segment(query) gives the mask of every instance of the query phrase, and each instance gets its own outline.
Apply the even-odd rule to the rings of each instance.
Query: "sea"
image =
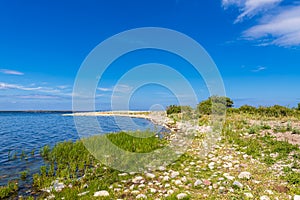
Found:
[[[0,186],[5,185],[11,180],[20,179],[20,172],[27,170],[30,178],[32,174],[39,172],[40,166],[45,164],[39,153],[42,147],[46,145],[53,147],[56,143],[64,141],[75,141],[81,139],[76,128],[73,116],[64,116],[64,114],[68,114],[68,112],[0,112]],[[120,126],[121,121],[127,122],[129,117],[120,117],[116,118],[111,116],[102,116],[97,118],[102,130],[94,134],[103,134],[122,131],[149,130],[157,130],[157,125],[152,124],[149,120],[140,118],[130,118],[133,123],[124,123]],[[24,181],[19,180],[19,187],[23,193],[30,189],[32,182],[33,181],[29,178]],[[88,121],[89,117],[85,117],[85,121]]]

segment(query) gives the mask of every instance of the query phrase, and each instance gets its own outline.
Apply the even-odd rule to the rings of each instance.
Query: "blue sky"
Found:
[[[202,45],[210,55],[216,64],[223,78],[227,95],[235,100],[235,107],[243,104],[258,105],[266,105],[279,104],[287,106],[295,106],[300,100],[299,88],[300,78],[300,1],[280,0],[224,0],[210,1],[188,0],[153,0],[149,1],[131,0],[117,0],[104,1],[100,0],[72,1],[44,0],[45,1],[30,0],[24,1],[9,0],[0,2],[0,110],[70,110],[72,106],[72,93],[74,80],[82,62],[93,48],[109,37],[126,30],[141,27],[160,27],[172,29],[184,33]],[[126,70],[137,65],[152,62],[163,63],[177,69],[190,80],[200,100],[207,98],[209,94],[201,77],[194,74],[190,65],[182,60],[167,53],[163,53],[153,50],[129,55],[119,59],[106,72],[102,78],[97,91],[96,98],[97,109],[109,109],[112,90],[118,80]],[[156,104],[167,105],[177,102],[173,93],[166,88],[155,85],[148,85],[136,91],[130,102],[130,109],[147,109]],[[125,83],[115,88],[121,98],[123,93],[130,91],[131,85]]]

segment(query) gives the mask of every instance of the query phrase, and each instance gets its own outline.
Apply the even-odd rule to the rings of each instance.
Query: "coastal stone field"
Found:
[[[44,176],[39,175],[40,185],[35,180],[35,187],[28,192],[29,196],[19,197],[25,199],[154,199],[224,199],[228,199],[295,200],[300,200],[300,149],[296,139],[299,135],[291,131],[300,128],[297,120],[289,119],[282,119],[276,123],[270,119],[259,120],[247,118],[233,114],[228,116],[223,126],[222,132],[217,141],[209,151],[203,151],[205,140],[205,136],[210,128],[207,118],[200,118],[199,126],[193,127],[197,130],[194,141],[180,158],[170,165],[159,167],[155,170],[149,170],[142,173],[126,173],[112,169],[96,161],[78,177],[51,175],[45,172]],[[185,125],[171,121],[175,118],[160,118],[156,116],[155,120],[176,130]],[[171,137],[176,137],[176,131],[173,131],[170,135],[166,136],[166,140]],[[281,139],[285,133],[289,139]]]

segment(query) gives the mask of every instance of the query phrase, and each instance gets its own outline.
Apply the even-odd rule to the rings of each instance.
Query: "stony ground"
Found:
[[[299,146],[292,145],[286,142],[277,142],[276,134],[289,134],[298,137],[298,134],[292,134],[289,126],[298,127],[298,121],[291,124],[280,123],[281,127],[287,127],[284,131],[278,132],[278,123],[273,121],[245,120],[238,120],[235,118],[225,123],[222,140],[215,144],[212,150],[206,154],[202,152],[196,137],[196,141],[181,158],[174,163],[166,167],[160,166],[158,170],[135,174],[136,173],[118,173],[119,181],[111,184],[107,190],[93,189],[87,182],[78,192],[76,198],[83,199],[198,199],[258,199],[262,200],[275,199],[281,200],[288,199],[300,200],[300,153]],[[58,181],[53,184],[54,192],[49,191],[48,199],[69,199],[60,192],[67,188],[71,189],[72,185],[67,185]],[[97,166],[90,174],[84,176],[97,176]]]

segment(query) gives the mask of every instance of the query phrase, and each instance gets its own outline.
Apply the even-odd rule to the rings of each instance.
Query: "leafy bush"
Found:
[[[186,113],[191,113],[193,109],[189,106],[181,106],[175,105],[172,105],[168,106],[166,110],[168,116],[169,115],[173,114]]]
[[[286,107],[278,105],[276,105],[268,107],[261,106],[257,108],[252,106],[246,105],[244,105],[239,108],[235,109],[232,109],[231,112],[243,114],[257,115],[261,117],[273,117],[277,118],[282,117],[300,117],[300,113],[299,110],[293,109]]]
[[[17,192],[18,188],[18,182],[14,181],[10,181],[6,186],[0,186],[0,199],[2,199],[10,196],[16,192]]]
[[[226,110],[226,108],[230,108],[233,107],[233,102],[230,98],[226,97],[212,96],[206,100],[199,103],[197,107],[198,112],[203,115],[218,114],[223,114]]]

